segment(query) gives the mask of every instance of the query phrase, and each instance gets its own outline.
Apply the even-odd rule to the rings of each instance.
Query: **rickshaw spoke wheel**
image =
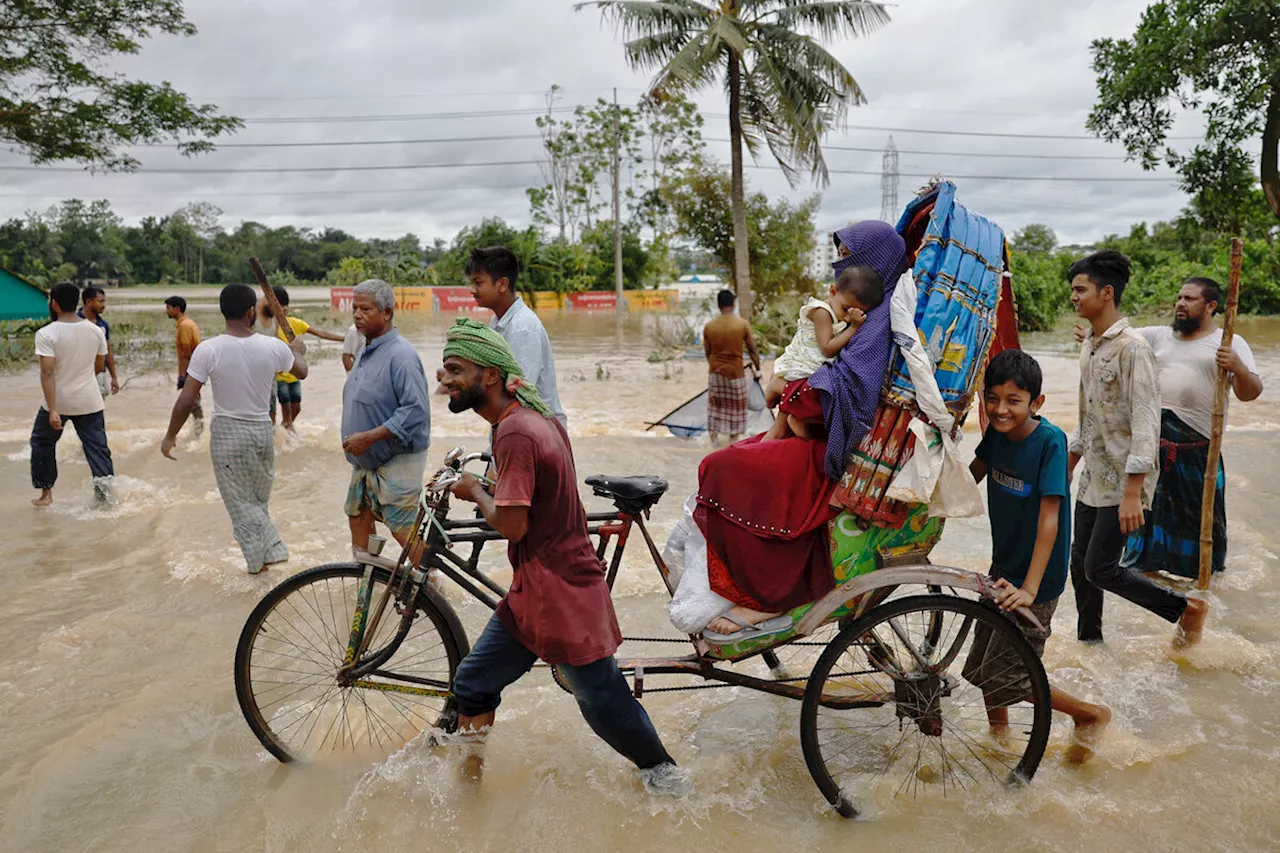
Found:
[[[830,642],[812,669],[801,711],[801,743],[811,775],[828,800],[845,818],[884,807],[895,798],[920,799],[958,795],[980,786],[1023,783],[1034,775],[1045,750],[1051,717],[1048,680],[1033,648],[1009,618],[988,605],[948,595],[922,595],[888,601],[842,631]],[[991,692],[1019,667],[1028,673],[1029,699],[1007,704],[1008,728],[992,730],[983,691]],[[976,684],[962,674],[980,626],[1004,642],[1011,651],[969,675]]]

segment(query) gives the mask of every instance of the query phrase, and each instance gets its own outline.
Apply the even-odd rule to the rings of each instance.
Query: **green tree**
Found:
[[[466,285],[465,267],[468,255],[472,248],[500,245],[510,247],[516,254],[522,270],[528,269],[530,258],[516,245],[522,234],[499,217],[485,218],[479,225],[462,229],[455,236],[449,248],[435,264],[441,283],[452,286]],[[525,281],[518,281],[518,286],[524,287]]]
[[[884,4],[855,0],[808,2],[804,0],[653,0],[598,0],[575,7],[596,7],[623,32],[627,60],[635,68],[658,70],[650,91],[656,96],[690,92],[714,83],[723,75],[728,97],[730,135],[732,224],[735,251],[731,267],[743,315],[751,317],[751,288],[747,207],[743,175],[743,145],[755,156],[763,140],[793,186],[806,169],[823,186],[829,178],[820,143],[826,133],[842,121],[849,105],[866,101],[861,89],[848,70],[811,35],[864,35],[889,22]]]
[[[599,262],[599,269],[594,280],[589,289],[613,291],[615,287],[614,224],[612,220],[603,220],[583,231],[581,244],[594,254]],[[622,230],[622,262],[624,287],[634,289],[641,288],[651,255],[644,247],[637,227],[628,223]]]
[[[189,36],[196,30],[185,18],[181,0],[18,0],[0,4],[0,140],[12,145],[38,163],[71,160],[109,169],[135,169],[139,161],[123,149],[136,144],[174,141],[184,155],[212,150],[212,138],[242,127],[238,118],[220,115],[213,104],[197,105],[166,83],[155,84],[133,80],[102,69],[105,59],[139,52],[141,42],[154,33]]]
[[[26,219],[11,219],[0,225],[0,266],[22,274],[36,283],[45,285],[56,283],[55,271],[62,262],[62,250],[57,233],[50,223],[35,214],[28,214]]]
[[[1280,4],[1273,0],[1163,0],[1147,7],[1132,39],[1096,39],[1092,48],[1099,95],[1086,126],[1101,138],[1122,143],[1129,154],[1149,170],[1163,161],[1179,172],[1184,190],[1200,199],[1202,212],[1210,215],[1217,227],[1234,230],[1240,224],[1230,212],[1241,205],[1247,184],[1241,179],[1253,162],[1245,147],[1261,137],[1260,183],[1272,214],[1280,218]],[[1186,153],[1166,145],[1175,118],[1174,105],[1202,110],[1206,123],[1204,140]]]
[[[1012,241],[1013,247],[1020,252],[1052,252],[1057,244],[1057,236],[1049,226],[1032,222],[1014,234]]]
[[[175,276],[178,270],[172,259],[173,250],[168,235],[160,221],[154,215],[142,219],[138,226],[124,228],[121,233],[125,245],[133,280],[137,282],[161,283]]]
[[[762,193],[750,193],[745,200],[749,241],[748,269],[756,292],[766,301],[785,294],[813,292],[816,284],[807,272],[807,260],[812,247],[813,221],[820,199],[816,195],[796,205],[782,199],[772,202]],[[733,214],[730,198],[731,176],[722,166],[699,164],[667,184],[665,195],[676,217],[680,230],[729,269],[736,261]]]
[[[639,146],[640,131],[638,110],[599,99],[593,107],[577,106],[571,119],[556,119],[553,106],[559,98],[560,87],[553,85],[547,95],[547,114],[535,119],[543,144],[544,158],[540,165],[545,183],[527,191],[535,224],[553,229],[561,240],[577,240],[580,227],[590,228],[610,200],[609,178],[616,141],[623,168],[631,169],[641,161]],[[631,196],[629,187],[625,194]]]
[[[71,199],[49,211],[46,217],[57,234],[62,250],[63,262],[76,265],[76,280],[96,278],[127,278],[130,272],[127,256],[128,247],[121,235],[121,220],[112,211],[107,200],[96,200],[87,205],[80,199]]]

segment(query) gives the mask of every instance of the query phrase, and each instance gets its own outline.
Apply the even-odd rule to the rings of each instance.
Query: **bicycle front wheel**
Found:
[[[883,803],[883,798],[946,796],[987,784],[1019,784],[1032,778],[1043,755],[1051,725],[1050,690],[1044,669],[1033,648],[1011,620],[988,605],[949,595],[921,595],[888,601],[839,633],[814,666],[801,709],[801,741],[808,768],[821,791],[841,815],[849,818]],[[981,626],[1004,644],[1006,656],[981,670],[965,672],[966,660]],[[1026,672],[1029,694],[1020,700],[1004,686],[1013,670]],[[998,698],[1008,725],[993,727],[988,717],[985,693]]]
[[[379,670],[345,685],[338,678],[347,654],[365,568],[353,563],[323,565],[292,576],[270,591],[249,616],[240,636],[235,658],[235,685],[242,712],[261,744],[281,761],[308,760],[335,754],[389,755],[425,729],[448,726],[453,714],[449,687],[461,657],[459,641],[446,618],[424,593],[419,596],[415,617],[394,655]],[[387,647],[399,630],[402,619],[390,603],[366,648],[371,652]],[[391,576],[385,569],[373,569],[369,601],[377,603]]]

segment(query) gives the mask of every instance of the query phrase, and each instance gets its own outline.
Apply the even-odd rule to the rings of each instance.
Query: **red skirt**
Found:
[[[795,417],[802,421],[824,422],[824,417],[821,402],[821,393],[809,385],[808,378],[791,381],[787,384],[779,401],[778,408],[781,413]]]
[[[710,585],[717,594],[740,605],[761,611],[785,610],[816,600],[835,587],[826,524],[835,513],[829,503],[834,484],[824,476],[825,442],[794,438],[761,443],[758,435],[711,454],[701,463],[695,518],[707,541]]]

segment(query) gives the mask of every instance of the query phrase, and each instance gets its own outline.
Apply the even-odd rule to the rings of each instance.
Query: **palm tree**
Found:
[[[809,34],[862,36],[888,24],[889,16],[882,3],[848,0],[809,3],[802,0],[656,0],[595,0],[578,4],[575,8],[597,7],[604,18],[612,21],[626,40],[626,57],[634,69],[657,69],[649,94],[658,99],[699,89],[723,77],[729,102],[734,260],[733,276],[743,316],[752,315],[743,176],[743,143],[755,157],[762,139],[794,187],[805,170],[823,187],[830,181],[820,143],[826,132],[843,121],[849,105],[865,103],[863,92],[848,70]]]

